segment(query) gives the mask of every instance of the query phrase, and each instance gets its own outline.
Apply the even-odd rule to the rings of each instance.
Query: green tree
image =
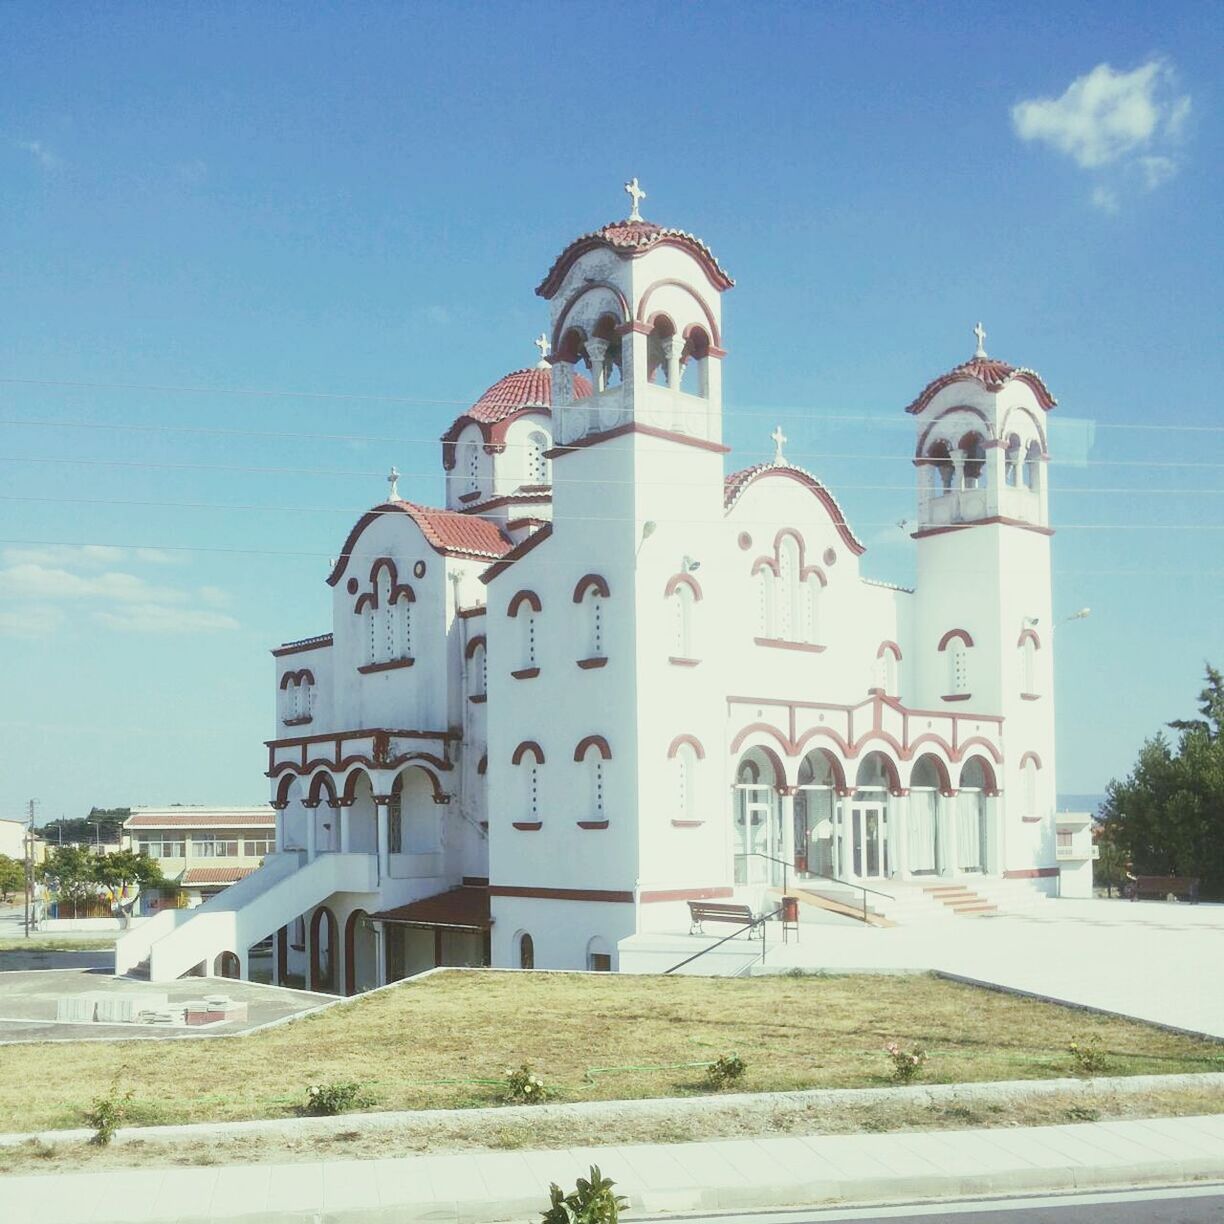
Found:
[[[9,897],[18,892],[24,891],[25,885],[25,863],[0,853],[0,897]]]
[[[99,887],[95,874],[95,857],[84,848],[66,845],[52,849],[45,862],[36,868],[37,875],[57,896],[62,907],[66,902],[72,907],[72,917],[77,917],[81,902],[98,895]]]
[[[1200,694],[1199,719],[1178,720],[1168,725],[1177,732],[1176,744],[1161,732],[1144,743],[1129,777],[1109,782],[1101,812],[1105,835],[1131,862],[1136,874],[1170,874],[1200,877],[1202,896],[1224,899],[1224,674],[1208,664],[1205,687]]]
[[[141,890],[163,884],[164,878],[160,866],[156,860],[129,850],[122,850],[95,858],[94,877],[97,882],[113,892],[117,903],[121,901],[124,890],[131,890],[137,885]],[[135,896],[128,898],[129,905],[134,900]]]

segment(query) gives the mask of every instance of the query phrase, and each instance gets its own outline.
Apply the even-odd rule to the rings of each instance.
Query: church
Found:
[[[642,219],[636,178],[630,215],[570,241],[535,289],[548,311],[537,363],[499,378],[440,438],[446,507],[404,500],[393,468],[388,497],[353,524],[328,575],[333,617],[327,632],[274,648],[277,725],[266,747],[277,844],[259,869],[195,911],[162,913],[120,940],[117,971],[145,966],[155,981],[230,965],[245,977],[250,947],[271,940],[276,981],[349,994],[445,964],[617,971],[623,947],[651,932],[688,938],[691,900],[743,902],[759,913],[786,883],[814,902],[852,885],[892,898],[959,896],[963,909],[989,908],[1006,888],[1054,890],[1070,844],[1056,821],[1047,419],[1056,402],[1038,374],[986,355],[981,325],[970,359],[924,385],[904,408],[913,423],[915,590],[863,576],[864,546],[822,478],[787,461],[779,429],[772,460],[734,468],[722,438],[723,296],[735,283],[704,242],[690,233]]]

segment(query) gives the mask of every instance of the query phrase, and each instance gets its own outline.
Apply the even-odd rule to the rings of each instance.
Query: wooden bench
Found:
[[[1125,887],[1129,900],[1136,901],[1145,896],[1163,899],[1170,895],[1184,896],[1192,903],[1198,903],[1199,879],[1192,877],[1140,875],[1133,878]]]
[[[688,901],[690,913],[690,934],[704,934],[702,923],[706,921],[725,922],[745,926],[758,922],[749,907],[745,905],[702,901]],[[755,925],[748,933],[750,938],[755,937]]]

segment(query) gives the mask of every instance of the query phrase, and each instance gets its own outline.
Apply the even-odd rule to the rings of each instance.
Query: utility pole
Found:
[[[33,850],[34,824],[36,800],[32,798],[28,801],[28,816],[26,836],[24,839],[25,881],[24,928],[26,938],[30,938],[31,930],[31,911],[33,876]]]

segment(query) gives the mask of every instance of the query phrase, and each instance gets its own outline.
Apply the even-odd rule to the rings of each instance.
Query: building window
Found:
[[[262,857],[274,852],[275,846],[274,839],[261,838],[252,840],[245,840],[243,844],[243,852],[246,857]]]
[[[1073,834],[1071,830],[1058,830],[1056,833],[1056,840],[1057,849],[1070,851],[1073,847]]]
[[[608,810],[605,763],[611,759],[611,752],[606,740],[601,736],[589,736],[577,745],[574,754],[574,761],[581,765],[585,776],[586,801],[578,823],[584,827],[605,827],[608,822]]]
[[[480,485],[479,458],[479,446],[476,442],[472,442],[467,445],[467,492],[470,494],[479,492]]]
[[[545,457],[550,444],[547,435],[539,430],[535,430],[528,436],[527,449],[527,483],[531,485],[544,485],[550,482],[550,461]]]
[[[511,764],[519,768],[520,774],[520,791],[519,810],[521,814],[515,823],[518,828],[539,828],[541,824],[541,780],[540,771],[544,763],[544,755],[538,744],[532,741],[525,741],[516,748],[511,759]]]
[[[1021,761],[1021,794],[1023,815],[1026,819],[1033,820],[1039,818],[1038,779],[1039,764],[1035,755],[1029,752]]]
[[[1020,690],[1023,695],[1036,697],[1040,693],[1038,673],[1038,661],[1037,652],[1041,644],[1033,630],[1027,629],[1022,633],[1019,645],[1020,681]]]
[[[537,615],[541,609],[540,599],[532,591],[520,591],[513,598],[508,606],[507,615],[517,620],[519,636],[519,667],[512,673],[518,678],[524,678],[538,674],[537,623]]]
[[[757,572],[755,578],[757,590],[756,595],[758,635],[764,638],[771,639],[775,637],[775,577],[771,570],[762,566]]]
[[[401,592],[390,611],[390,616],[394,626],[394,651],[393,658],[407,659],[412,657],[412,601],[407,592]]]
[[[522,932],[518,939],[520,969],[527,970],[534,969],[534,944],[530,933]]]
[[[402,792],[402,775],[397,777],[393,785],[388,808],[388,853],[393,854],[403,853],[403,815]]]
[[[594,972],[612,972],[612,955],[607,941],[600,937],[596,936],[589,941],[587,949],[587,970]]]
[[[487,643],[483,637],[476,637],[468,644],[467,673],[468,697],[474,700],[483,700],[487,695]]]
[[[949,648],[949,693],[956,695],[969,693],[968,666],[967,648],[962,640],[956,638]]]
[[[676,796],[676,819],[688,822],[696,818],[695,788],[697,757],[695,749],[690,743],[684,742],[677,748],[675,756]]]

